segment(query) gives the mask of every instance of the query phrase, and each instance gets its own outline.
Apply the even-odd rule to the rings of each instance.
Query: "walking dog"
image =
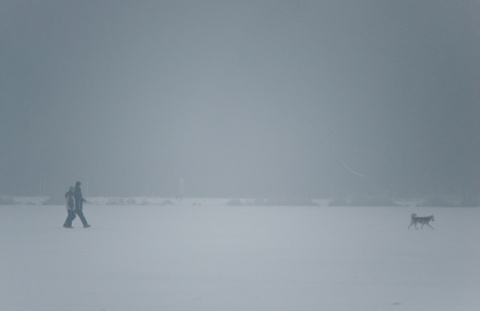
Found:
[[[408,228],[409,230],[411,226],[414,225],[415,229],[418,229],[417,226],[418,223],[421,224],[421,229],[423,229],[423,226],[426,225],[431,228],[434,229],[429,223],[431,222],[429,221],[435,221],[434,216],[432,215],[424,217],[418,217],[415,213],[411,215],[411,222],[409,227]]]

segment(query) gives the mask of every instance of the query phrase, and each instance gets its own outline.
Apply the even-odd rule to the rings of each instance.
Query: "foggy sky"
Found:
[[[480,179],[480,3],[476,1],[386,1],[382,0],[320,1],[8,1],[0,3],[0,195],[29,195],[63,193],[77,180],[88,183],[88,195],[175,195],[179,180],[183,177],[186,196],[246,197],[301,196],[317,197],[362,193],[389,193],[395,195],[478,192]]]

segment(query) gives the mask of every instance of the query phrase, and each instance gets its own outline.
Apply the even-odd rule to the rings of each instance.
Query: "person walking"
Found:
[[[69,189],[70,190],[65,193],[66,205],[67,213],[68,213],[67,217],[63,226],[65,228],[73,228],[72,225],[72,221],[75,219],[76,215],[74,201],[74,187],[71,186]]]
[[[74,194],[75,208],[75,212],[79,217],[84,227],[84,228],[88,228],[92,225],[89,225],[83,213],[83,202],[87,202],[86,201],[83,197],[81,190],[81,182],[77,181],[75,185]]]

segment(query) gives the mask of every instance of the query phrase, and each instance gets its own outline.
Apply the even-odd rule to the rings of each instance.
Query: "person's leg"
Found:
[[[77,208],[76,213],[79,217],[84,227],[90,227],[90,225],[88,225],[88,223],[83,213],[82,209],[78,209]]]
[[[69,226],[70,213],[69,211],[67,212],[68,214],[63,226],[63,227],[67,228],[72,226],[70,224]]]
[[[70,217],[69,221],[69,225],[72,226],[72,223],[75,218],[76,218],[76,214],[74,210],[70,210],[72,211],[69,211]]]
[[[65,222],[64,227],[67,228],[71,228],[72,226],[72,222],[76,216],[75,211],[70,211],[69,209],[68,214],[68,215]]]

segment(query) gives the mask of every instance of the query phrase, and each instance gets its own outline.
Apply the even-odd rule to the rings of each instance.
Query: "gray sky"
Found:
[[[246,197],[255,196],[303,196],[316,197],[357,193],[388,192],[404,195],[444,192],[478,191],[480,165],[480,1],[409,0],[403,1],[368,0],[336,1],[31,1],[3,0],[0,7],[0,194],[23,195],[62,193],[77,180],[88,181],[90,195],[175,195],[179,179],[184,177],[186,196]]]

